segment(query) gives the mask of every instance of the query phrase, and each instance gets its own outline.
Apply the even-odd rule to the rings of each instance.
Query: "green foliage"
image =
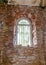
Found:
[[[42,7],[42,2],[40,2],[39,6]]]
[[[0,0],[0,3],[7,3],[9,1],[7,0]]]

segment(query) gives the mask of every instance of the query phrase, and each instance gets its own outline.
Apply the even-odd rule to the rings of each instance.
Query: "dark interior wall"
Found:
[[[46,46],[45,46],[46,45],[46,37],[45,37],[45,33],[46,33],[45,31],[46,31],[46,28],[45,28],[46,27],[46,24],[43,22],[46,21],[46,15],[45,14],[46,14],[46,8],[45,9],[43,9],[39,7],[19,6],[17,5],[17,6],[15,6],[14,5],[12,6],[12,5],[0,5],[0,21],[2,21],[4,26],[4,27],[2,27],[2,31],[0,32],[0,41],[1,43],[0,43],[0,50],[2,50],[6,52],[4,54],[6,54],[6,56],[9,56],[8,52],[9,53],[9,49],[11,53],[10,54],[13,54],[14,55],[14,54],[17,54],[18,57],[19,55],[18,52],[17,52],[18,48],[20,49],[21,47],[18,46],[18,47],[16,47],[17,50],[14,50],[14,46],[13,46],[13,31],[14,31],[14,23],[16,23],[17,20],[22,17],[25,17],[28,18],[31,21],[32,24],[32,35],[34,40],[35,39],[33,43],[35,43],[35,40],[37,40],[37,48],[34,48],[35,46],[33,45],[34,47],[33,48],[29,48],[27,46],[28,50],[26,49],[26,53],[24,53],[25,55],[24,56],[26,57],[26,54],[27,54],[28,57],[31,54],[31,51],[33,51],[32,49],[34,49],[34,52],[32,54],[35,54],[38,55],[38,57],[40,57],[41,61],[40,62],[44,61],[43,64],[44,65],[45,62],[45,60],[44,60],[44,56],[46,56],[45,53],[46,53],[46,51],[44,51],[44,49],[46,50]],[[39,65],[39,61],[38,60],[36,64]],[[30,52],[28,52],[29,50],[30,49]],[[35,27],[36,27],[36,30],[35,30]],[[25,50],[24,47],[23,50]],[[39,55],[38,55],[38,52],[39,52]],[[20,60],[24,62],[23,60]],[[45,24],[43,25],[43,23]],[[36,35],[34,35],[36,33]],[[35,38],[35,36],[37,37]],[[4,56],[4,58],[6,57]],[[29,63],[29,65],[31,64]],[[44,33],[44,36],[43,33]],[[43,40],[43,39],[45,39]],[[44,44],[44,46],[43,45]],[[22,53],[22,54],[24,54]],[[30,53],[28,54],[28,53]],[[21,62],[19,61],[19,62]],[[34,30],[35,30],[35,31]],[[45,33],[44,33],[45,32]],[[36,39],[37,38],[37,39]],[[42,50],[41,50],[42,49]],[[13,51],[14,50],[14,51]],[[15,52],[14,52],[15,51]],[[24,51],[23,51],[24,52]],[[38,51],[38,52],[37,52]],[[37,53],[36,53],[37,52]],[[45,53],[44,53],[45,52]],[[41,56],[41,57],[40,56]],[[36,60],[37,60],[37,59]],[[38,59],[39,60],[39,59]],[[23,64],[23,63],[22,63]],[[34,65],[35,65],[35,64]]]

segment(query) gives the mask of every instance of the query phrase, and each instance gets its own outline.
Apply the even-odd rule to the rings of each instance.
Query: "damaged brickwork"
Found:
[[[0,4],[0,22],[2,22],[2,29],[1,27],[2,31],[0,33],[0,57],[1,61],[0,59],[0,65],[45,65],[46,63],[45,64],[46,60],[46,8],[44,9],[43,9],[39,7],[33,7],[35,6],[31,7],[27,6],[23,6],[15,5],[17,6],[13,5],[10,5]],[[13,30],[14,32],[14,25],[17,25],[13,23],[17,23],[15,22],[20,18],[22,18],[23,17],[27,18],[31,21],[32,25],[32,33],[33,39],[32,37],[33,41],[33,47],[26,47],[18,46],[14,47],[13,41],[14,35]],[[35,46],[34,44],[37,39],[37,45]]]

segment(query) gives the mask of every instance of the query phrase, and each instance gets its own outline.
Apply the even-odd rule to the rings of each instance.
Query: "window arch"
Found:
[[[16,39],[14,43],[16,45],[17,44],[18,45],[27,46],[29,46],[27,45],[32,46],[32,28],[31,24],[29,20],[25,18],[21,18],[23,19],[19,19],[17,23],[17,24],[16,28],[17,26],[16,31]]]

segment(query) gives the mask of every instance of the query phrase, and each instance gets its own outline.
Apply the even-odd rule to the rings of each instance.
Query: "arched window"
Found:
[[[19,20],[18,19],[17,28],[16,32],[17,30],[16,35],[16,42],[13,44],[17,45],[16,44],[18,45],[27,46],[29,45],[30,47],[32,44],[32,27],[30,21],[27,19],[23,18]]]

